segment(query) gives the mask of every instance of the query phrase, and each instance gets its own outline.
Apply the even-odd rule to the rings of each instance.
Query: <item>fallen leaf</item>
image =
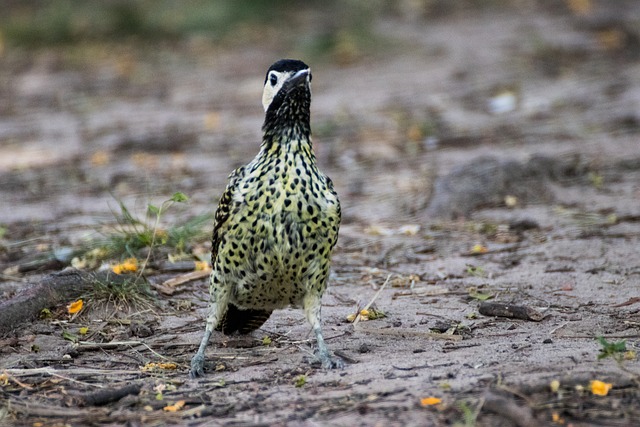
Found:
[[[186,402],[185,400],[179,400],[181,401],[177,401],[174,405],[169,405],[163,408],[164,411],[169,412],[176,412],[180,410],[185,406]]]
[[[552,380],[550,384],[550,386],[551,392],[556,393],[557,393],[560,387],[560,382],[557,380]]]
[[[607,29],[598,32],[597,37],[599,43],[603,49],[608,51],[615,50],[622,48],[625,40],[625,34],[621,31],[617,29]],[[591,180],[596,188],[602,188],[602,175],[596,175],[597,179]]]
[[[552,415],[552,421],[557,424],[564,424],[565,420],[562,418],[560,416],[557,412],[553,412]]]
[[[477,244],[473,246],[470,252],[473,254],[484,254],[488,252],[488,248],[486,246],[478,244]]]
[[[74,302],[73,302],[67,306],[68,312],[70,314],[74,314],[79,312],[83,307],[83,301],[84,300],[80,299]]]
[[[420,225],[414,224],[406,224],[401,226],[400,226],[397,231],[399,235],[400,234],[409,236],[413,236],[417,234],[420,230]]]
[[[613,385],[610,383],[606,383],[598,380],[595,380],[591,381],[590,386],[591,391],[594,395],[605,396],[606,396],[612,387]]]
[[[307,376],[303,374],[301,374],[294,378],[294,383],[295,387],[299,388],[304,386],[307,382]]]
[[[571,291],[575,288],[573,288],[573,284],[569,282],[568,282],[564,284],[563,285],[561,289],[563,291]]]
[[[195,264],[195,271],[208,271],[212,269],[207,261],[196,261]]]
[[[132,272],[136,272],[138,268],[138,262],[136,258],[129,258],[123,262],[112,267],[112,271],[117,274],[120,274]]]
[[[518,204],[518,199],[516,196],[508,195],[506,195],[504,200],[505,204],[508,208],[513,208],[517,206]]]
[[[204,118],[204,125],[206,129],[210,131],[218,128],[220,123],[220,113],[215,111],[206,114]]]
[[[436,405],[441,403],[442,399],[441,398],[433,397],[426,397],[420,399],[420,405],[424,407]]]
[[[75,335],[69,332],[65,331],[63,331],[62,334],[63,339],[76,343],[78,342],[78,337]]]
[[[105,151],[97,151],[91,156],[90,161],[93,166],[101,166],[105,165],[109,163],[110,157],[109,153]]]
[[[161,370],[173,370],[177,369],[177,367],[176,363],[170,362],[156,363],[158,362],[150,362],[145,365],[141,367],[141,370],[146,372],[150,371]]]
[[[494,294],[477,292],[478,291],[472,291],[470,292],[469,293],[469,297],[481,301],[485,301],[494,297]]]
[[[590,14],[593,8],[591,0],[566,0],[567,5],[570,10],[576,15],[581,16],[586,16]]]

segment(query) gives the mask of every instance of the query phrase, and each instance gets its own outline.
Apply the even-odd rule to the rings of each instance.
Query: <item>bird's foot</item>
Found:
[[[200,377],[204,375],[204,356],[200,354],[196,354],[191,361],[191,368],[189,374],[190,378],[194,379]]]
[[[334,356],[327,352],[326,353],[318,351],[315,355],[311,363],[319,363],[323,369],[343,369],[345,365],[343,359],[337,356]]]

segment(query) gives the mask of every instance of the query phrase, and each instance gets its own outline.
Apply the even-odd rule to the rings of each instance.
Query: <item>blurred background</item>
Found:
[[[190,204],[169,215],[168,221],[184,221],[193,216],[212,214],[230,171],[258,153],[263,115],[260,99],[265,70],[278,58],[289,57],[303,59],[313,69],[312,129],[319,162],[336,184],[344,208],[343,245],[349,245],[350,234],[414,234],[437,218],[472,217],[478,209],[533,206],[553,201],[555,196],[531,181],[535,176],[584,182],[593,189],[593,199],[608,197],[600,189],[614,166],[638,157],[640,118],[640,2],[630,0],[460,0],[233,1],[5,0],[0,18],[0,224],[4,239],[71,245],[95,232],[97,225],[112,221],[119,201],[144,210],[147,203],[165,200],[178,190],[190,196]],[[566,203],[586,203],[583,196],[567,194]],[[470,184],[456,181],[456,176],[475,176]],[[637,196],[637,186],[619,190]],[[444,192],[461,190],[459,199]],[[450,180],[438,183],[437,178],[450,176]]]

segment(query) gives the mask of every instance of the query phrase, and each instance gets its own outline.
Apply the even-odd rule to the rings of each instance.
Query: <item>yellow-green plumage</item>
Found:
[[[341,360],[331,356],[323,340],[320,324],[321,297],[326,287],[332,250],[337,240],[340,220],[340,205],[331,180],[318,170],[310,138],[309,113],[310,95],[308,67],[300,61],[282,60],[272,65],[267,74],[264,98],[266,115],[260,152],[249,164],[234,171],[216,212],[212,244],[211,306],[204,338],[192,363],[191,376],[203,374],[204,351],[212,330],[216,328],[226,333],[237,331],[245,333],[260,327],[274,310],[289,306],[302,307],[316,335],[319,351],[318,356],[324,367],[342,366]]]

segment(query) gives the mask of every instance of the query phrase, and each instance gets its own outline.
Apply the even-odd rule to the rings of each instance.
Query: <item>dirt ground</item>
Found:
[[[153,302],[141,305],[88,300],[82,313],[70,319],[65,306],[51,307],[52,317],[28,323],[0,339],[0,425],[458,425],[465,426],[604,425],[640,425],[640,367],[636,356],[640,332],[640,4],[623,1],[615,14],[606,1],[588,12],[557,7],[527,6],[460,11],[420,19],[407,3],[406,14],[378,20],[374,31],[386,40],[378,50],[346,61],[310,61],[313,72],[312,126],[319,163],[336,184],[344,214],[323,311],[325,336],[331,349],[348,361],[345,370],[325,371],[306,362],[314,342],[300,309],[278,310],[259,331],[248,337],[212,336],[204,378],[190,381],[186,371],[203,332],[208,287],[204,278],[178,286],[172,296],[155,291]],[[118,198],[140,213],[149,201],[158,204],[179,190],[190,197],[189,204],[168,210],[162,224],[174,224],[213,211],[231,170],[257,153],[263,114],[260,101],[264,70],[277,58],[296,55],[270,46],[220,47],[198,39],[154,48],[128,43],[7,51],[0,58],[0,289],[3,301],[70,263],[63,255],[101,235],[113,222]],[[528,306],[545,315],[539,322],[478,314],[483,300]],[[627,344],[623,359],[601,358],[598,336]],[[373,307],[387,317],[351,324],[345,319],[375,299]],[[160,268],[147,277],[155,285],[182,274]],[[606,396],[595,395],[590,387],[592,379],[613,384]],[[176,369],[141,369],[151,362],[176,364]],[[63,332],[79,337],[84,326],[89,332],[75,344]],[[427,405],[427,397],[441,398],[441,404]],[[206,239],[193,250],[207,253]],[[112,392],[111,399],[100,400],[100,391]],[[550,390],[552,380],[560,381],[559,390]]]

